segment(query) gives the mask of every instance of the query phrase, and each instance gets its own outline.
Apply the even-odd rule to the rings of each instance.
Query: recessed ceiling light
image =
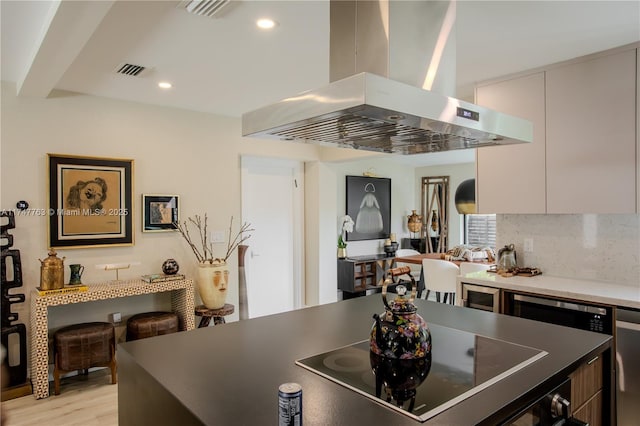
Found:
[[[160,82],[159,81],[158,86],[163,89],[168,89],[172,88],[172,84],[168,82]]]
[[[256,21],[256,24],[259,28],[264,29],[271,29],[275,27],[276,26],[276,22],[271,19],[267,18],[263,18]]]

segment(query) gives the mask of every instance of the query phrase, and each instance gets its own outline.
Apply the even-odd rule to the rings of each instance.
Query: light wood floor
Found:
[[[112,385],[108,368],[92,372],[87,376],[74,376],[62,379],[60,396],[52,395],[48,398],[37,400],[31,395],[2,402],[1,406],[3,421],[2,426],[118,426],[117,395],[117,385]],[[51,383],[51,391],[53,394],[53,383]]]

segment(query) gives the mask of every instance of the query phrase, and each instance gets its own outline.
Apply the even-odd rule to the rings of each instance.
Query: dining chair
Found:
[[[448,303],[454,304],[455,300],[454,296],[456,291],[457,278],[460,272],[460,268],[454,263],[446,260],[430,259],[422,259],[422,265],[425,287],[427,291],[427,298],[430,291],[435,291],[436,295],[436,301],[440,303],[440,294],[444,292],[443,302],[447,304],[447,297],[451,298]]]
[[[411,274],[417,282],[420,277],[422,266],[421,264],[408,263],[400,262],[396,262],[397,266],[409,266],[411,269]],[[397,249],[396,252],[395,257],[403,257],[408,256],[419,255],[420,253],[419,251],[412,249]]]
[[[396,262],[396,267],[409,266],[411,270],[410,274],[415,280],[418,287],[418,293],[422,290],[421,280],[422,266],[421,264],[410,263],[400,262]],[[408,256],[419,255],[420,253],[419,251],[412,249],[397,249],[396,252],[395,257],[403,257]]]

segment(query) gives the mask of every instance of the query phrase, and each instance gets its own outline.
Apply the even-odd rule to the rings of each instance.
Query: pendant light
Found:
[[[475,194],[475,179],[467,179],[460,184],[457,188],[455,194],[455,203],[458,213],[463,214],[472,214],[476,213]]]

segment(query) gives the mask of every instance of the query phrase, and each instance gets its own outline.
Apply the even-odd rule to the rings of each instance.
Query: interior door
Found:
[[[296,161],[254,157],[242,157],[242,220],[250,223],[255,230],[250,239],[246,241],[249,247],[245,256],[245,269],[249,318],[257,317],[296,309],[302,306],[303,294],[303,273],[302,269],[303,251],[302,237],[303,211],[303,164]]]

